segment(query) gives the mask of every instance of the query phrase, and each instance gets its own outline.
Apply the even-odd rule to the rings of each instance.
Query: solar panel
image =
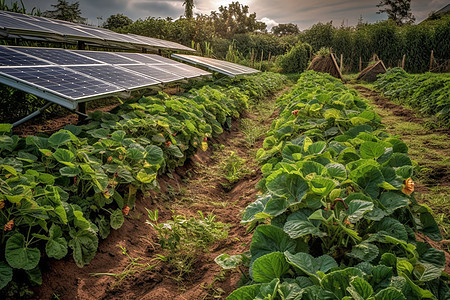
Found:
[[[118,87],[96,79],[77,73],[69,69],[57,66],[46,66],[44,67],[28,67],[6,68],[0,68],[0,74],[17,80],[23,83],[31,85],[45,90],[49,92],[70,100],[76,100],[123,91],[123,88]]]
[[[3,36],[7,37],[16,35],[25,38],[32,39],[47,37],[63,41],[82,41],[94,43],[101,45],[122,48],[131,48],[136,49],[137,47],[158,48],[163,48],[175,50],[191,51],[195,50],[177,43],[158,39],[129,34],[121,34],[102,28],[98,28],[86,25],[34,16],[30,16],[16,13],[0,11],[0,30]]]
[[[44,17],[39,19],[30,19],[26,20],[26,22],[34,25],[39,26],[52,31],[56,32],[61,35],[81,37],[90,38],[96,38],[96,36],[76,29],[75,27],[64,25],[66,24],[59,24],[59,23],[43,21]]]
[[[76,53],[80,55],[86,56],[93,59],[109,64],[136,64],[137,62],[133,60],[131,60],[123,56],[121,56],[111,52],[86,51],[77,51]]]
[[[58,48],[44,48],[22,47],[10,47],[16,50],[33,56],[42,59],[46,60],[59,65],[69,65],[92,64],[99,64],[99,62],[84,56],[76,54],[76,52]]]
[[[141,54],[153,60],[158,64],[174,64],[179,63],[173,60],[159,55],[151,54]]]
[[[167,72],[149,65],[123,65],[122,67],[145,75],[153,78],[165,83],[177,81],[184,79],[184,77]]]
[[[69,67],[71,69],[113,84],[119,86],[123,87],[128,90],[151,86],[160,84],[161,82],[141,74],[135,73],[122,68],[117,67],[109,65],[101,65],[97,66],[79,66]]]
[[[153,56],[143,54],[135,53],[119,52],[121,53],[115,53],[118,55],[122,57],[128,58],[140,63],[149,64],[157,64],[160,62],[151,57]]]
[[[154,67],[176,75],[180,76],[184,78],[192,78],[197,77],[199,76],[197,72],[194,72],[190,70],[185,69],[176,65],[170,65],[166,64],[168,65],[155,65]]]
[[[0,66],[27,66],[44,65],[48,65],[49,63],[38,59],[19,52],[13,50],[9,47],[0,46]]]
[[[53,34],[56,34],[56,32],[49,29],[45,29],[45,28],[28,23],[26,21],[19,19],[11,17],[7,15],[2,14],[0,20],[0,28],[2,28],[5,30],[9,30],[13,29],[23,31],[41,32]]]
[[[215,59],[197,56],[191,55],[176,54],[172,54],[172,57],[180,60],[199,65],[226,75],[231,76],[235,76],[239,75],[255,73],[259,72],[259,71],[251,68],[234,63],[229,62]]]

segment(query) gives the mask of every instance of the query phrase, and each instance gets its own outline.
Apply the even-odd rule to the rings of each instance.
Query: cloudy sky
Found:
[[[249,6],[251,12],[256,12],[258,19],[266,23],[269,28],[280,23],[296,23],[301,30],[306,29],[318,22],[327,22],[332,20],[335,26],[340,26],[344,20],[346,25],[355,25],[361,15],[363,20],[370,23],[387,19],[386,14],[375,14],[379,10],[376,6],[381,0],[257,0],[241,0],[238,2]],[[149,16],[156,17],[171,17],[175,19],[184,14],[183,0],[104,0],[78,0],[83,17],[87,17],[92,25],[98,25],[100,16],[105,21],[109,15],[121,13],[135,20],[139,18],[144,19]],[[436,11],[449,4],[450,0],[411,0],[412,12],[419,22],[426,18],[430,11]],[[226,6],[233,1],[221,0],[194,0],[195,7],[194,13],[208,14],[222,5]],[[55,4],[58,0],[22,0],[29,11],[35,6],[43,11],[51,9],[51,4]],[[76,0],[66,0],[71,4]]]

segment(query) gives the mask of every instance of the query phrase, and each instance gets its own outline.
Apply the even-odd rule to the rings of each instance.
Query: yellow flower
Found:
[[[0,209],[3,209],[5,207],[5,203],[2,199],[0,202]]]
[[[409,195],[413,192],[414,192],[414,185],[415,185],[412,179],[410,178],[409,178],[405,180],[404,183],[402,190],[403,193]]]

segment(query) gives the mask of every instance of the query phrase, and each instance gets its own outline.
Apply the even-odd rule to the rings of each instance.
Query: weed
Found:
[[[264,135],[264,134],[267,130],[265,127],[261,126],[258,122],[251,119],[243,119],[240,125],[242,133],[245,135],[245,140],[249,148],[253,147],[257,139]]]
[[[200,251],[207,251],[208,247],[216,241],[226,239],[228,235],[229,225],[219,222],[215,222],[215,215],[209,215],[205,217],[201,211],[199,211],[199,218],[186,218],[185,216],[177,215],[172,216],[172,219],[164,223],[158,223],[158,210],[152,211],[147,209],[148,215],[148,219],[146,223],[153,227],[156,230],[159,243],[162,249],[166,250],[164,255],[159,255],[158,259],[167,262],[174,267],[178,274],[175,279],[179,281],[182,280],[185,274],[192,272],[192,265]]]
[[[221,169],[222,169],[224,178],[231,184],[232,184],[238,181],[246,175],[251,173],[250,169],[245,166],[246,160],[236,155],[234,151],[230,151],[230,155],[222,162]]]
[[[126,248],[122,246],[119,245],[122,251],[122,254],[126,256],[130,261],[128,265],[126,266],[122,272],[118,273],[92,273],[89,275],[94,276],[103,276],[101,275],[112,276],[119,280],[115,283],[115,286],[119,285],[125,278],[131,275],[133,275],[140,272],[147,271],[152,269],[156,266],[155,265],[151,265],[147,263],[143,264],[138,262],[143,259],[139,257],[135,258],[131,257],[128,253]]]

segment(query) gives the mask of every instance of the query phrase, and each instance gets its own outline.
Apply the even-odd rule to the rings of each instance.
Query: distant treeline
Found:
[[[244,59],[249,59],[253,56],[259,60],[262,53],[264,61],[268,58],[269,54],[273,57],[284,54],[299,41],[311,44],[314,53],[323,47],[331,48],[338,58],[343,55],[345,72],[358,72],[361,59],[363,69],[375,54],[382,59],[387,67],[395,67],[399,65],[405,55],[405,70],[415,73],[428,71],[430,66],[431,51],[433,50],[433,66],[447,64],[447,72],[450,55],[450,18],[413,25],[398,26],[392,21],[386,21],[373,24],[360,24],[355,27],[344,27],[336,28],[330,23],[318,23],[298,34],[284,36],[280,37],[266,32],[251,31],[246,28],[233,31],[229,29],[219,27],[207,16],[200,16],[195,19],[189,19],[181,18],[177,20],[154,18],[139,20],[130,25],[116,30],[123,32],[127,32],[175,41],[189,46],[193,46],[204,53],[212,53],[215,57],[224,59],[229,51],[231,44],[236,52]]]

